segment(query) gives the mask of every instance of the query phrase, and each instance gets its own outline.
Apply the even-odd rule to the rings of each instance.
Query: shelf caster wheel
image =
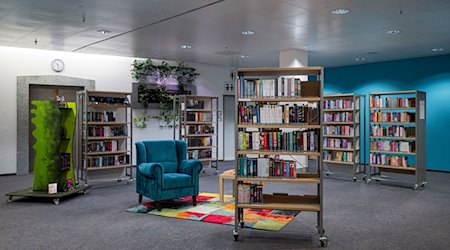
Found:
[[[218,170],[215,170],[214,175],[217,175],[218,174]]]
[[[12,203],[12,196],[9,196],[7,200],[8,203]]]
[[[323,236],[319,237],[319,239],[321,247],[327,247],[328,245],[328,238],[326,236]]]
[[[426,186],[424,185],[427,183],[422,183],[421,186],[422,188]]]
[[[233,230],[233,232],[234,240],[237,241],[238,239],[239,233],[235,230]]]
[[[368,180],[367,178],[365,182],[367,183],[365,184],[369,184],[371,181],[371,180],[369,177]]]
[[[130,180],[126,182],[128,183],[126,184],[131,185],[132,183],[132,181]]]
[[[355,177],[353,177],[353,181],[356,182],[357,180],[357,178]]]
[[[375,180],[376,182],[380,182],[380,180],[376,179]]]
[[[202,173],[206,173],[206,170],[204,169],[203,168]]]
[[[416,184],[413,186],[413,190],[417,190],[419,186],[420,185]]]
[[[117,182],[121,183],[119,182],[123,181],[121,179],[117,179]]]
[[[60,199],[58,198],[54,198],[53,201],[55,205],[58,205],[60,203]]]
[[[87,194],[87,190],[83,190],[83,194],[86,195]]]

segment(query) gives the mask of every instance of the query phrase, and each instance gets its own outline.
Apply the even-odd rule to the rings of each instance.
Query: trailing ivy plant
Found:
[[[168,92],[165,83],[165,79],[169,77],[175,77],[178,83],[177,90],[177,94],[185,94],[188,89],[192,86],[196,78],[200,74],[196,73],[196,69],[188,66],[183,62],[179,62],[177,66],[169,66],[167,62],[163,61],[162,60],[161,65],[155,66],[150,59],[143,60],[135,60],[132,65],[134,67],[131,69],[133,79],[141,83],[138,88],[138,102],[143,104],[145,110],[143,115],[136,117],[135,123],[135,127],[141,128],[145,128],[149,117],[146,112],[150,103],[159,103],[159,114],[152,116],[152,118],[164,121],[166,126],[171,127],[173,120],[173,102],[175,98],[174,94]],[[161,83],[156,88],[148,89],[145,83],[150,75],[153,81]]]

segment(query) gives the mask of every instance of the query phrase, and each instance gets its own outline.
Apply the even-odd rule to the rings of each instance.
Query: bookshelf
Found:
[[[235,201],[235,226],[233,234],[236,241],[239,235],[239,225],[242,229],[244,224],[243,208],[276,209],[317,212],[317,227],[321,245],[325,246],[329,240],[324,233],[323,225],[322,144],[322,108],[323,72],[322,67],[302,67],[300,68],[244,68],[238,69],[237,76],[235,109],[236,115],[236,160],[234,193],[236,194]],[[314,194],[307,194],[304,190],[299,188],[295,194],[281,193],[265,194],[263,182],[308,185],[314,190]],[[294,157],[305,156],[316,159],[316,167],[299,168],[299,163]]]
[[[179,126],[173,126],[174,130],[174,138],[176,138],[176,134],[178,131],[178,138],[187,142],[187,159],[193,159],[200,160],[204,166],[208,166],[215,169],[214,174],[218,174],[218,97],[212,96],[179,95],[174,101],[174,112],[177,112]],[[173,122],[176,122],[176,117]]]
[[[86,186],[90,178],[105,175],[112,176],[119,176],[116,181],[120,182],[123,179],[127,179],[127,183],[130,184],[132,180],[132,120],[131,104],[129,100],[131,93],[125,92],[91,91],[84,90],[77,92],[77,96],[79,117],[77,126],[80,132],[80,139],[78,147],[81,166],[79,170],[78,179],[84,181]]]
[[[413,189],[426,186],[426,135],[425,131],[426,125],[426,93],[421,91],[413,90],[409,91],[385,92],[379,92],[369,93],[370,118],[369,143],[370,154],[369,156],[370,176],[377,181],[387,181],[404,182],[406,180],[392,179],[387,176],[382,175],[382,172],[387,172],[412,176],[414,180]]]
[[[339,172],[347,172],[350,167],[353,181],[356,181],[358,174],[363,174],[362,180],[366,180],[365,154],[361,154],[361,145],[364,145],[364,137],[360,136],[360,130],[365,129],[364,122],[364,114],[365,96],[356,94],[331,94],[324,95],[323,110],[324,117],[323,118],[323,147],[324,153],[323,157],[324,167],[326,170],[326,176],[334,176],[334,172],[329,169],[336,167]],[[363,159],[361,166],[361,158]]]

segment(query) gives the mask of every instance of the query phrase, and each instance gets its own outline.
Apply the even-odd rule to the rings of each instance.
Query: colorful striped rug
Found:
[[[193,206],[191,197],[185,197],[174,200],[161,202],[162,210],[158,211],[155,207],[153,202],[144,203],[135,207],[127,209],[128,212],[141,213],[152,215],[174,218],[191,220],[228,225],[234,225],[234,217],[235,209],[234,200],[230,195],[225,195],[225,203],[220,203],[218,194],[208,193],[200,193],[197,198],[197,206]],[[279,231],[296,217],[298,211],[290,211],[267,209],[244,209],[244,227],[270,231]]]

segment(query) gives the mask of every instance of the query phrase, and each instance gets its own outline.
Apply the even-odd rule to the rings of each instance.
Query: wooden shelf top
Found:
[[[354,94],[350,93],[348,94],[326,94],[325,93],[324,98],[331,99],[347,99],[351,100],[351,99],[353,96],[358,97],[362,96],[358,94]]]
[[[379,139],[396,140],[414,140],[417,138],[413,137],[404,137],[388,136],[370,136],[370,139]]]
[[[295,75],[320,75],[322,70],[322,67],[314,66],[310,66],[312,67],[303,67],[281,68],[238,68],[238,75],[247,76],[272,76]]]
[[[409,111],[413,110],[416,110],[416,107],[371,107],[370,110],[411,110]]]
[[[131,95],[131,92],[127,92],[113,91],[108,91],[90,90],[85,90],[89,97],[90,96],[100,96],[105,95],[105,97],[110,97],[112,95]]]
[[[239,124],[238,123],[237,128],[263,128],[267,129],[276,128],[296,128],[315,129],[320,129],[321,127],[320,125],[316,125],[300,124],[280,124],[276,123],[278,124]]]
[[[330,163],[343,164],[350,165],[354,165],[354,162],[337,161],[335,161],[337,160],[323,160],[324,163]]]
[[[324,112],[353,112],[355,109],[357,112],[357,109],[348,108],[342,109],[344,108],[340,109],[334,108],[332,109],[323,109]]]
[[[370,92],[369,95],[393,95],[410,94],[416,94],[421,91],[413,90],[406,90],[402,91],[398,91],[382,92]]]
[[[291,183],[304,183],[319,184],[320,182],[320,178],[297,178],[291,177],[293,178],[281,177],[244,177],[238,176],[237,180],[239,181],[252,182],[272,182]]]
[[[338,151],[347,151],[351,152],[356,150],[352,148],[352,149],[337,148],[325,147],[324,146],[323,150]],[[358,150],[360,149],[355,149]]]
[[[281,195],[271,195],[263,194],[263,203],[245,204],[238,204],[238,208],[251,208],[270,209],[274,209],[300,211],[308,211],[317,212],[321,211],[320,200],[318,196],[313,196]]]
[[[129,136],[111,136],[107,137],[88,137],[87,140],[103,140],[118,139],[127,139],[132,137]]]
[[[357,124],[360,122],[323,122],[324,125],[350,125]]]
[[[88,167],[87,170],[98,170],[115,169],[128,167],[132,167],[131,166],[130,164],[126,164],[124,165],[120,165],[110,166]]]
[[[371,167],[374,167],[386,169],[390,169],[406,171],[410,171],[415,173],[416,169],[417,168],[411,167],[401,167],[386,165],[370,164]]]
[[[413,152],[407,152],[391,151],[384,151],[370,150],[371,153],[376,153],[391,154],[407,155],[414,155],[417,153]]]
[[[131,152],[130,150],[126,150],[124,151],[113,151],[97,152],[88,152],[87,155],[90,156],[107,155],[121,155],[126,154]]]
[[[316,156],[320,156],[320,152],[312,152],[304,151],[300,152],[286,151],[265,151],[247,150],[238,150],[237,153],[240,154],[249,154],[268,155],[305,155]]]
[[[130,122],[105,122],[95,121],[94,121],[87,122],[87,125],[128,125],[132,123]]]
[[[237,102],[320,102],[322,98],[318,97],[239,97]]]
[[[105,104],[101,103],[103,104],[88,104],[87,106],[90,108],[95,108],[110,109],[127,108],[131,108],[131,105],[119,104]]]
[[[379,125],[379,124],[383,125],[381,124],[390,125],[416,125],[416,123],[410,122],[370,122],[370,124],[375,124]]]
[[[350,138],[359,137],[359,135],[355,136],[349,135],[338,135],[324,134],[323,137],[336,138]]]

